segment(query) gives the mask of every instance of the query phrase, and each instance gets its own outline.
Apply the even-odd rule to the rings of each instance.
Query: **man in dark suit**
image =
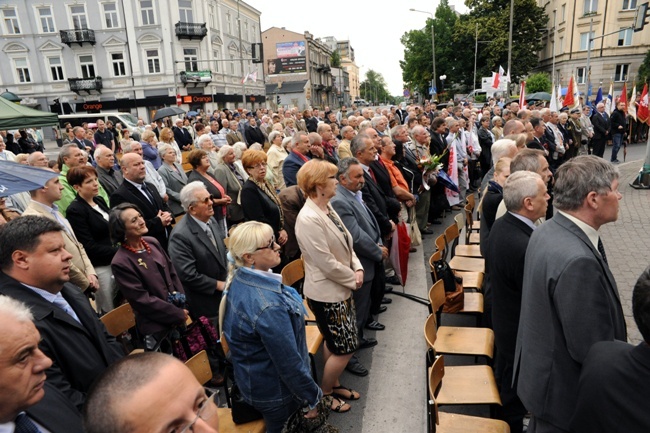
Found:
[[[605,251],[597,230],[604,224],[617,220],[620,196],[618,189],[618,172],[614,166],[600,158],[592,155],[575,157],[561,165],[557,172],[554,193],[554,203],[559,213],[535,230],[528,245],[525,262],[521,311],[515,355],[514,375],[518,378],[517,392],[525,406],[532,414],[528,432],[569,432],[571,416],[576,408],[578,381],[582,364],[591,346],[598,341],[626,340],[626,326],[615,280],[608,266]]]
[[[305,203],[306,199],[303,193],[297,185],[283,188],[278,195],[282,208],[284,219],[284,228],[287,234],[287,241],[283,247],[286,256],[288,261],[292,261],[300,258],[301,254],[295,233],[295,224],[299,213]]]
[[[172,131],[174,135],[174,139],[182,151],[183,150],[189,150],[191,145],[193,144],[193,140],[191,135],[187,129],[183,127],[183,119],[177,119],[174,126],[172,127]]]
[[[257,122],[254,116],[250,112],[246,118],[248,123],[245,126],[244,134],[246,141],[250,146],[254,143],[258,143],[264,146],[265,138],[262,130],[258,127]]]
[[[171,231],[173,219],[171,212],[154,186],[145,182],[146,170],[142,157],[135,153],[129,153],[124,155],[121,161],[124,180],[122,184],[111,196],[111,207],[127,202],[137,205],[140,209],[149,231],[148,235],[156,238],[164,249],[167,250],[168,238]]]
[[[602,102],[597,104],[596,110],[591,117],[591,121],[594,129],[594,133],[591,144],[592,148],[592,154],[601,157],[603,157],[607,139],[610,129],[610,122],[609,118],[605,112],[605,106]]]
[[[297,185],[297,173],[301,166],[309,160],[308,154],[310,150],[310,140],[308,134],[303,132],[296,132],[292,139],[292,150],[284,161],[282,171],[286,187]]]
[[[519,320],[526,249],[531,235],[536,226],[534,222],[545,215],[548,197],[546,185],[539,174],[528,171],[519,171],[511,175],[504,186],[503,197],[507,211],[505,215],[494,222],[487,241],[485,257],[492,289],[492,327],[494,331],[496,348],[495,373],[498,383],[502,405],[498,410],[499,418],[507,422],[512,433],[521,432],[523,428],[523,420],[526,410],[516,394],[516,390],[512,386],[512,376],[517,332]]]
[[[65,249],[62,233],[63,227],[55,221],[40,216],[25,216],[11,221],[0,229],[0,293],[20,301],[29,307],[34,317],[34,323],[41,336],[39,347],[54,363],[46,371],[48,382],[66,395],[78,410],[82,407],[91,384],[110,364],[124,356],[121,346],[107,331],[92,309],[87,299],[76,286],[69,284],[69,261],[72,257]]]
[[[353,292],[356,312],[356,323],[359,334],[360,344],[368,346],[374,340],[364,338],[363,330],[369,320],[371,323],[371,327],[376,330],[384,330],[384,325],[374,321],[370,315],[371,293],[373,281],[377,275],[384,272],[382,260],[388,257],[388,249],[382,244],[381,235],[378,223],[363,202],[361,190],[364,185],[364,172],[358,161],[354,158],[347,158],[339,162],[339,169],[337,176],[339,183],[336,194],[331,201],[333,207],[352,236],[354,250],[364,269],[364,281],[362,287]],[[354,374],[365,376],[369,373],[354,356],[348,364],[348,370]]]
[[[15,425],[16,432],[34,431],[25,429],[35,424],[52,433],[82,433],[81,414],[62,393],[45,380],[45,371],[52,365],[52,361],[37,347],[41,336],[33,323],[33,315],[25,304],[7,296],[0,296],[0,327],[3,331],[0,337],[0,392],[0,430],[4,431],[6,425],[10,432]]]
[[[634,288],[632,296],[632,307],[634,318],[644,340],[636,346],[620,341],[596,342],[589,352],[584,362],[579,383],[577,406],[571,423],[572,431],[577,433],[645,432],[650,431],[650,413],[647,409],[647,404],[650,399],[650,389],[647,385],[650,380],[650,268],[647,268],[639,278]]]
[[[73,128],[74,139],[74,143],[82,150],[92,153],[93,148],[92,143],[85,139],[86,132],[82,126],[77,126]]]

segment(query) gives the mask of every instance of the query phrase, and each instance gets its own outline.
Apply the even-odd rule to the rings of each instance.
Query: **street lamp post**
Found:
[[[444,92],[444,83],[447,77],[446,75],[441,75],[439,78],[441,82],[441,92]]]
[[[435,47],[435,43],[434,14],[430,12],[426,11],[419,10],[411,8],[410,11],[422,13],[430,15],[432,22],[431,36],[432,38],[432,67],[433,71],[432,76],[432,100],[433,98],[433,94],[437,94],[436,87],[435,76],[436,78],[436,70]]]

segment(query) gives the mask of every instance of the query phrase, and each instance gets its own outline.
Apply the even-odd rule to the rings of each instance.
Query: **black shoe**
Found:
[[[377,314],[380,314],[386,311],[387,309],[388,308],[384,305],[381,305],[378,310]]]
[[[367,323],[366,322],[365,328],[370,330],[379,331],[384,330],[386,326],[374,320]]]
[[[372,338],[364,338],[360,343],[358,349],[358,350],[370,348],[376,346],[378,343],[376,339]]]
[[[413,253],[417,252],[417,248],[413,247],[412,247],[409,249],[409,253]]]
[[[384,292],[387,293],[389,293],[393,291],[394,290],[392,286],[385,286]]]
[[[396,275],[392,275],[394,276],[388,277],[386,278],[385,282],[388,284],[397,285],[401,285],[401,283],[399,279]]]
[[[433,220],[431,223],[431,224],[436,225],[441,225],[442,223],[442,221],[437,220]]]
[[[422,235],[431,235],[435,233],[431,230],[427,229],[421,229],[420,231]]]
[[[381,299],[381,304],[388,304],[392,303],[393,300],[391,298],[383,297],[382,301]]]
[[[345,369],[352,374],[356,375],[361,377],[366,376],[370,373],[368,371],[358,360],[354,360],[357,358],[352,358],[348,364],[347,364]]]

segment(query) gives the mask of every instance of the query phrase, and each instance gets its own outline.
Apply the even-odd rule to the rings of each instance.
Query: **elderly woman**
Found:
[[[118,148],[115,152],[116,153],[123,153],[123,149],[126,145],[128,142],[132,141],[130,129],[124,128],[122,131],[122,139],[119,141]]]
[[[339,381],[339,377],[350,359],[359,346],[352,292],[359,289],[363,284],[364,270],[353,249],[353,239],[330,204],[330,200],[336,193],[338,183],[336,179],[337,167],[329,162],[321,160],[310,160],[302,166],[297,175],[298,185],[308,198],[297,218],[296,225],[296,236],[304,258],[305,272],[304,293],[315,316],[318,327],[325,341],[323,357],[325,364],[321,387],[325,395],[335,394],[331,409],[337,412],[348,412],[352,407],[341,399],[355,400],[361,397],[359,393],[342,386]]]
[[[212,197],[214,212],[214,217],[220,225],[224,233],[227,233],[226,217],[227,213],[227,206],[231,204],[232,200],[226,193],[225,189],[216,179],[210,171],[211,167],[208,155],[204,150],[196,149],[189,152],[187,159],[193,169],[188,175],[188,183],[197,180],[203,182]]]
[[[490,180],[478,207],[481,214],[480,232],[481,236],[481,241],[485,241],[483,244],[482,250],[484,249],[488,239],[489,232],[495,221],[498,208],[503,198],[503,188],[507,179],[510,174],[510,169],[511,159],[507,157],[502,157],[496,162],[493,180]]]
[[[301,407],[305,408],[307,419],[317,416],[316,407],[322,396],[322,392],[311,376],[309,357],[306,346],[304,311],[300,295],[293,288],[282,284],[281,276],[271,272],[271,268],[278,266],[281,260],[273,229],[266,224],[252,221],[241,224],[234,229],[229,238],[230,260],[229,274],[222,300],[219,316],[222,320],[221,328],[228,344],[233,362],[235,380],[239,385],[244,400],[262,413],[268,433],[280,433],[288,417]]]
[[[189,315],[185,305],[184,291],[173,264],[167,254],[155,238],[145,236],[148,231],[146,224],[138,207],[129,203],[121,203],[111,210],[109,221],[109,230],[112,241],[121,245],[113,259],[111,265],[117,286],[134,310],[137,328],[144,338],[146,348],[151,350],[159,346],[170,332],[176,328],[183,326]],[[170,352],[170,347],[160,347],[161,351]]]
[[[231,202],[227,209],[226,221],[229,228],[244,221],[244,217],[243,210],[238,202],[238,198],[243,185],[245,181],[234,165],[235,159],[235,155],[233,147],[227,144],[222,146],[217,154],[218,164],[214,171],[214,176],[217,180],[225,189],[227,195],[231,198]]]
[[[286,136],[290,136],[292,137],[297,131],[296,127],[295,126],[295,122],[293,118],[285,118],[283,123],[284,123],[285,128],[284,129],[284,133]]]
[[[285,185],[282,169],[284,161],[287,158],[288,154],[283,145],[284,135],[278,131],[274,131],[269,134],[269,141],[271,144],[267,152],[268,170],[272,175],[272,183],[277,192],[278,191],[284,189]]]
[[[209,134],[204,134],[196,139],[196,148],[205,151],[208,157],[210,164],[210,170],[212,174],[218,165],[219,161],[213,140]]]
[[[70,169],[66,175],[67,182],[77,193],[76,197],[68,207],[66,211],[66,216],[77,238],[84,248],[95,269],[99,284],[99,289],[96,293],[96,303],[100,313],[107,313],[115,307],[115,300],[116,290],[111,267],[111,262],[117,250],[111,241],[109,233],[109,206],[99,194],[99,185],[96,170],[90,166],[78,166]]]
[[[484,173],[487,173],[492,166],[491,146],[494,142],[494,136],[489,129],[489,125],[490,121],[489,117],[482,117],[480,121],[480,126],[477,133],[479,141],[480,146],[482,151],[479,159],[481,167]]]
[[[153,165],[154,169],[158,170],[162,162],[158,153],[157,148],[157,141],[155,133],[151,130],[146,130],[141,137],[141,142],[143,154],[143,160],[148,161]]]
[[[237,142],[233,145],[233,149],[235,154],[235,160],[234,164],[237,169],[245,182],[248,178],[248,174],[244,168],[242,164],[241,159],[243,154],[248,148],[246,144],[242,142]]]
[[[175,153],[175,159],[178,164],[182,164],[182,153],[178,145],[175,141],[173,132],[171,128],[163,128],[159,134],[159,141],[158,145],[159,147],[163,144],[168,144],[174,149]]]
[[[177,216],[185,213],[181,204],[180,193],[181,189],[189,182],[181,164],[177,162],[177,156],[176,151],[169,143],[161,142],[158,148],[158,153],[162,160],[162,164],[157,171],[160,175],[165,185],[167,195],[169,199],[167,203],[173,215]],[[163,135],[161,131],[161,137]]]
[[[496,141],[502,138],[503,138],[503,120],[502,118],[498,116],[494,116],[493,118],[492,116],[492,124],[494,125],[491,131],[493,133],[495,140]]]
[[[242,164],[249,174],[249,178],[244,184],[241,193],[241,204],[246,221],[255,221],[262,222],[271,226],[278,243],[282,246],[287,242],[287,234],[284,228],[284,218],[281,204],[273,186],[265,179],[267,168],[267,156],[263,151],[255,150],[247,150],[242,157]]]

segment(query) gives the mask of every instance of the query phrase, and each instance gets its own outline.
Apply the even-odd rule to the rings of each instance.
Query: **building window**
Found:
[[[151,25],[155,25],[155,21],[153,4],[153,0],[140,0],[140,6],[142,22],[142,26]]]
[[[257,36],[256,27],[254,24],[251,29],[251,42],[253,42],[253,43],[257,42]]]
[[[232,24],[230,12],[228,12],[226,13],[227,29],[227,34],[232,35]]]
[[[193,23],[194,21],[193,17],[192,4],[191,0],[178,0],[179,8],[180,22]]]
[[[627,28],[625,29],[621,29],[619,33],[618,40],[618,46],[628,46],[632,45],[632,39],[633,31],[635,31],[631,28]]]
[[[247,22],[244,22],[244,35],[243,37],[245,41],[249,41],[250,40],[249,33],[249,26]]]
[[[146,50],[145,54],[146,54],[148,68],[148,72],[152,74],[160,73],[161,71],[160,60],[159,53],[157,49],[153,49],[149,50]]]
[[[584,33],[580,33],[580,50],[585,52],[588,48],[589,39],[591,39],[591,44],[590,44],[592,51],[594,48],[594,42],[595,32],[588,32]]]
[[[47,57],[50,69],[52,81],[64,81],[65,79],[63,72],[63,68],[61,58],[62,57],[56,56],[52,57]]]
[[[95,65],[94,60],[92,55],[80,55],[79,60],[81,71],[82,78],[87,79],[95,77]]]
[[[566,18],[566,4],[564,4],[561,6],[560,21],[560,22],[564,22]]]
[[[628,75],[629,68],[629,64],[617,64],[615,70],[615,74],[614,81],[618,82],[622,82],[625,81]]]
[[[584,3],[584,15],[593,14],[591,13],[596,13],[598,8],[598,0],[585,0]]]
[[[230,57],[230,74],[234,76],[235,74],[236,76],[235,68],[235,64],[234,60],[235,56],[231,54]]]
[[[85,11],[85,5],[75,5],[70,7],[71,16],[74,30],[78,30],[87,29],[88,27],[87,19]]]
[[[6,34],[11,35],[16,35],[21,33],[17,14],[16,9],[12,8],[7,8],[2,10]]]
[[[103,5],[105,21],[106,28],[110,29],[111,28],[115,28],[119,27],[119,22],[118,17],[117,8],[115,3],[104,3]]]
[[[214,71],[216,72],[220,72],[220,55],[219,50],[214,50],[213,53],[214,61],[215,59],[214,66]]]
[[[623,5],[622,9],[625,10],[632,10],[637,8],[637,0],[623,0]]]
[[[40,7],[37,9],[38,15],[40,19],[41,31],[43,33],[52,33],[56,31],[54,25],[54,21],[50,5],[45,7]]]
[[[126,68],[124,58],[124,53],[111,53],[111,61],[113,68],[113,76],[118,77],[126,76]]]
[[[185,69],[187,71],[198,71],[198,56],[196,48],[184,48],[183,51],[184,55]]]
[[[564,52],[564,37],[559,37],[557,51],[558,54],[563,54]]]
[[[216,29],[218,28],[217,23],[217,15],[215,10],[215,6],[211,3],[209,6],[209,23],[211,28]]]
[[[14,61],[17,78],[19,83],[31,83],[32,81],[30,71],[28,65],[27,58],[15,58]]]
[[[577,80],[577,84],[585,84],[586,80],[586,68],[584,67],[578,67],[577,70],[576,78]]]

